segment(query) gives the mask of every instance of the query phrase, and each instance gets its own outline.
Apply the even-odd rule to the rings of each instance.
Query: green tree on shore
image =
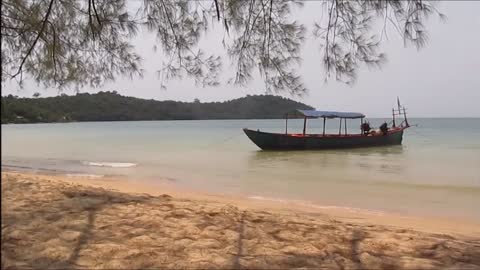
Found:
[[[51,122],[80,121],[123,121],[146,120],[188,120],[211,119],[227,119],[282,118],[286,111],[297,109],[313,109],[311,106],[278,96],[264,95],[246,97],[223,102],[189,102],[147,100],[131,97],[122,96],[114,92],[100,92],[96,94],[80,93],[74,96],[62,96],[42,98],[16,98],[10,95],[2,98],[2,108],[1,115],[2,123],[28,123]]]

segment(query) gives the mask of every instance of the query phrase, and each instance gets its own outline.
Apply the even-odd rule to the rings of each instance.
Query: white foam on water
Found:
[[[74,173],[70,173],[65,175],[68,177],[76,177],[93,178],[102,178],[105,176],[103,175],[90,174]]]
[[[342,210],[350,212],[359,213],[378,215],[380,216],[385,214],[384,212],[375,210],[366,209],[350,207],[341,206],[323,205],[319,205],[308,202],[296,200],[288,200],[277,198],[266,197],[260,196],[249,196],[248,198],[250,199],[266,201],[275,202],[285,203],[289,203],[310,208],[321,209],[326,209],[324,210],[333,209]]]
[[[128,168],[137,166],[139,164],[133,163],[126,163],[108,162],[92,162],[86,161],[82,163],[89,166],[105,167],[118,168]]]
[[[251,197],[247,197],[250,199],[266,201],[281,202],[283,203],[287,201],[282,199],[276,198],[267,197],[259,196],[249,196]]]
[[[299,204],[304,206],[313,208],[318,209],[337,209],[344,210],[350,212],[368,214],[378,215],[380,216],[385,214],[384,212],[380,211],[367,209],[350,207],[339,206],[319,205],[308,203],[299,203]]]

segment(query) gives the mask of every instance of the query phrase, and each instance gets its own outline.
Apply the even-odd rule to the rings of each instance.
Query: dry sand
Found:
[[[217,200],[192,196],[171,196],[154,192],[144,194],[111,190],[105,182],[97,182],[101,187],[71,183],[71,178],[15,173],[2,173],[2,269],[37,268],[129,269],[188,268],[263,268],[267,269],[304,268],[353,269],[480,269],[480,240],[477,224],[457,224],[457,231],[453,234],[452,223],[430,221],[428,227],[418,219],[370,218],[327,212],[306,212],[293,209],[282,209],[264,205],[256,206],[231,200]],[[410,220],[415,226],[406,226]]]

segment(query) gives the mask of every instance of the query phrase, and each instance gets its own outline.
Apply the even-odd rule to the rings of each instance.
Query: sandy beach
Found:
[[[271,202],[255,202],[233,198],[224,198],[165,189],[161,190],[101,179],[73,178],[2,171],[2,269],[23,269],[27,268],[48,269],[90,269],[229,268],[281,269],[290,268],[366,269],[480,269],[480,227],[478,223],[463,221],[398,217],[391,215],[373,215],[335,210],[304,209]]]

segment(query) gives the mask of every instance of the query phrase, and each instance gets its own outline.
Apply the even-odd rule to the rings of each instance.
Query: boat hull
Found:
[[[398,145],[402,143],[403,133],[404,127],[389,131],[386,135],[346,135],[328,135],[324,136],[320,135],[284,134],[256,131],[244,128],[245,134],[260,148],[264,150],[311,150],[334,149],[368,147],[392,145]]]

